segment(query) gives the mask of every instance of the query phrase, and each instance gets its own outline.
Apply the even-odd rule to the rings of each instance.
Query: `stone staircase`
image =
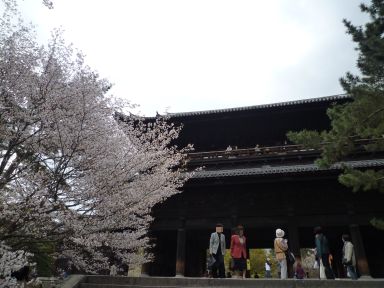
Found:
[[[60,287],[67,288],[143,288],[154,287],[165,288],[188,287],[236,287],[241,288],[243,287],[268,288],[342,288],[356,287],[363,288],[384,288],[384,279],[361,279],[354,281],[345,279],[335,280],[318,280],[314,279],[298,280],[290,279],[286,280],[272,279],[218,279],[196,278],[144,277],[122,277],[100,276],[90,276],[74,275]]]

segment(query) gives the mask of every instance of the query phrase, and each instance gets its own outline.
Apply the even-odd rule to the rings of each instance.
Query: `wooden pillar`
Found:
[[[288,246],[290,251],[295,255],[296,259],[301,258],[300,249],[299,237],[298,228],[296,224],[292,221],[289,221],[287,235],[288,233]],[[294,275],[293,265],[288,265],[288,277],[293,279]]]
[[[179,228],[177,231],[177,242],[176,261],[176,277],[184,277],[185,275],[185,260],[186,240],[186,232],[185,228]]]
[[[231,217],[230,221],[231,225],[230,229],[231,227],[231,229],[236,227],[239,223],[236,222],[238,222],[237,217],[237,215],[236,214],[232,214]]]
[[[238,224],[238,219],[236,214],[232,214],[230,219],[230,223],[231,227],[229,227],[230,229],[230,234],[228,235],[228,239],[231,239],[231,237],[234,232],[236,228],[239,223]],[[226,236],[227,238],[227,235]]]
[[[354,245],[354,250],[357,262],[357,268],[359,272],[362,277],[371,277],[368,263],[363,242],[363,241],[360,230],[359,225],[355,224],[353,224],[349,226],[349,227],[353,245]]]
[[[140,276],[143,277],[149,277],[151,273],[151,268],[152,262],[148,262],[143,264],[142,263]],[[150,230],[147,235],[148,235],[150,244],[157,243],[157,238],[155,237],[154,236],[152,231]],[[151,249],[145,252],[151,253],[153,253],[155,252]],[[156,255],[155,256],[156,258]]]
[[[296,256],[294,257],[299,257],[301,256],[300,252],[299,231],[298,227],[299,223],[299,219],[295,214],[295,203],[291,202],[294,200],[290,198],[286,200],[287,204],[287,214],[288,218],[287,225],[287,231],[285,231],[288,237],[288,244],[290,251]]]
[[[208,277],[207,270],[207,262],[206,264],[207,258],[207,252],[205,243],[204,241],[204,246],[203,244],[202,246],[200,242],[200,251],[199,257],[200,261],[200,275],[197,277]]]
[[[299,233],[297,225],[290,223],[288,229],[287,233],[288,235],[288,245],[290,250],[295,256],[296,257],[301,257],[300,250]]]
[[[141,275],[139,276],[143,277],[147,277],[150,276],[150,264],[152,263],[147,262],[149,263],[146,263],[142,264],[141,269]]]

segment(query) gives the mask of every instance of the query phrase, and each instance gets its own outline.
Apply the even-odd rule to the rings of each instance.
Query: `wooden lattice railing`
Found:
[[[215,159],[219,160],[251,157],[281,156],[285,155],[304,154],[318,154],[322,151],[319,149],[307,148],[302,145],[284,145],[282,146],[269,146],[249,148],[243,149],[221,150],[215,151],[199,152],[189,153],[188,157],[190,161],[203,161],[211,159]],[[369,144],[377,143],[379,141],[384,141],[384,138],[380,138],[376,139],[361,139],[353,141],[356,147],[356,152],[363,151],[363,146]]]

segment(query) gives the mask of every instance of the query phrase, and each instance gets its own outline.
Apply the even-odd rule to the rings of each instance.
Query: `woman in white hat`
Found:
[[[280,269],[281,279],[286,279],[287,277],[287,262],[285,253],[288,249],[288,247],[287,240],[283,238],[285,234],[285,232],[281,229],[277,229],[276,232],[276,237],[274,241],[274,249],[277,261],[279,262]]]

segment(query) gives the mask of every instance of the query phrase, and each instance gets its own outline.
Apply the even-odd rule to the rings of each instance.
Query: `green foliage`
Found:
[[[260,278],[265,278],[265,262],[268,257],[270,258],[270,262],[272,263],[271,268],[271,273],[273,277],[277,277],[277,269],[278,265],[273,251],[269,249],[249,249],[249,256],[251,267],[250,274],[252,278],[257,273]],[[227,248],[224,258],[225,267],[226,271],[230,271],[230,267],[231,259],[230,250]]]
[[[375,190],[384,191],[384,182],[376,177],[384,178],[383,170],[379,171],[369,170],[362,171],[350,169],[346,169],[344,173],[339,176],[339,181],[344,185],[353,189],[353,192],[356,192],[360,190],[366,191],[371,190]]]
[[[37,267],[37,272],[40,277],[50,277],[54,275],[54,258],[48,253],[39,253],[34,255],[33,261],[36,263]]]
[[[381,230],[384,230],[384,221],[383,219],[379,219],[375,218],[371,220],[371,224],[375,227]]]
[[[54,275],[55,266],[56,246],[55,242],[50,241],[38,240],[34,240],[27,238],[22,240],[16,241],[13,239],[11,239],[6,243],[15,250],[22,250],[29,251],[33,255],[29,262],[35,263],[38,276],[43,277],[50,277]]]
[[[265,262],[267,257],[266,252],[264,249],[253,249],[248,253],[250,254],[249,256],[251,264],[251,275],[253,275],[257,273],[259,276],[260,277],[264,277],[264,273],[265,267],[264,269]]]
[[[230,249],[226,249],[226,252],[224,256],[225,271],[227,272],[230,271],[231,256]]]
[[[40,277],[50,277],[54,275],[55,265],[54,255],[56,251],[55,248],[56,248],[53,242],[49,242],[47,243],[37,243],[35,247],[36,247],[36,250],[34,254],[34,261],[36,262],[37,266],[37,272]]]
[[[361,75],[353,75],[348,72],[340,81],[343,88],[352,98],[351,102],[341,105],[335,105],[328,109],[327,113],[331,121],[331,130],[322,132],[312,131],[288,132],[287,137],[295,143],[314,148],[321,148],[321,157],[315,162],[321,167],[327,167],[336,162],[342,160],[357,149],[369,152],[384,151],[384,30],[384,0],[372,0],[369,6],[365,4],[360,5],[361,11],[370,15],[370,21],[363,26],[354,26],[351,22],[344,19],[343,21],[348,33],[352,36],[352,40],[356,43],[359,54],[357,62]],[[379,190],[384,193],[384,170],[374,170],[358,171],[346,167],[343,174],[339,176],[339,182],[355,191]],[[375,226],[384,229],[383,223],[374,219]],[[360,139],[370,140],[368,144],[358,144]]]
[[[361,11],[370,15],[370,21],[363,26],[354,26],[348,20],[343,21],[347,29],[347,33],[351,35],[353,40],[357,45],[359,53],[357,65],[362,75],[356,76],[348,72],[340,81],[345,91],[352,97],[352,101],[345,104],[332,106],[327,112],[331,122],[331,129],[327,131],[309,131],[291,132],[287,133],[288,138],[295,143],[314,148],[321,148],[321,157],[315,162],[321,167],[328,167],[334,163],[344,159],[357,149],[369,152],[384,151],[384,31],[384,0],[372,0],[370,5],[360,4]],[[352,191],[376,189],[384,193],[384,170],[355,171],[347,167],[339,179],[341,183],[353,189]],[[365,139],[370,140],[368,144],[362,145],[359,139]]]
[[[383,89],[384,67],[384,60],[383,56],[384,46],[383,32],[384,28],[384,23],[383,19],[384,15],[384,0],[372,0],[370,6],[363,4],[360,5],[361,11],[369,14],[371,21],[366,23],[365,27],[357,27],[352,25],[351,22],[344,19],[343,21],[347,29],[347,33],[351,35],[354,42],[358,44],[358,49],[360,52],[357,64],[364,78],[357,77],[347,73],[346,79],[342,79],[343,88],[349,93],[354,93],[356,86],[365,85],[364,89],[376,88]]]
[[[56,252],[56,247],[55,243],[50,241],[49,242],[39,241],[41,242],[33,241],[29,241],[22,246],[24,250],[30,251],[34,254],[32,262],[36,263],[36,267],[38,276],[43,277],[49,277],[53,276],[54,272],[54,256]]]
[[[249,253],[249,257],[251,264],[251,271],[250,273],[253,278],[256,273],[257,273],[260,278],[264,278],[265,276],[265,262],[268,256],[270,259],[271,264],[272,262],[271,269],[271,274],[275,277],[277,277],[277,266],[278,268],[277,262],[274,255],[272,255],[270,250],[262,249],[251,249]]]
[[[294,132],[290,131],[287,133],[288,139],[290,139],[292,142],[299,143],[303,145],[308,148],[320,149],[321,145],[322,139],[321,133],[320,133],[316,131],[305,130],[298,132]]]

